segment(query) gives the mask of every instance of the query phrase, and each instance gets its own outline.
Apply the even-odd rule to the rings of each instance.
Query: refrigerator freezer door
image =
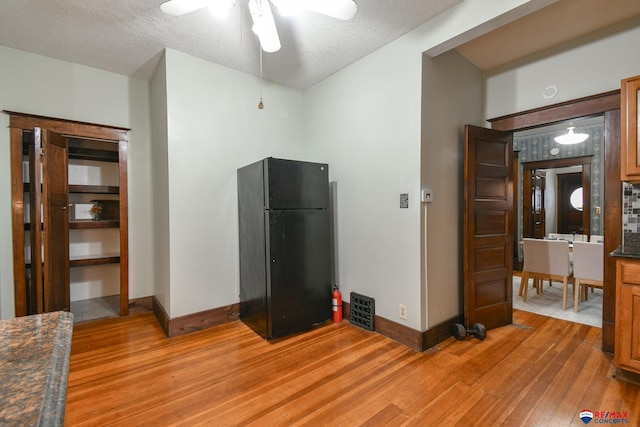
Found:
[[[267,270],[267,301],[269,316],[268,323],[269,337],[273,338],[308,329],[315,324],[328,320],[331,315],[331,285],[329,231],[329,215],[327,210],[292,210],[288,211],[265,211],[265,222],[268,226],[267,245],[270,249]]]
[[[272,158],[264,159],[265,187],[269,190],[265,191],[265,209],[328,209],[329,199],[328,165],[319,163],[303,162]]]

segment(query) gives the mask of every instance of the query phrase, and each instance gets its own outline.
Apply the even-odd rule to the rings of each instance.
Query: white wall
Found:
[[[169,250],[170,244],[169,221],[169,206],[170,200],[168,192],[168,144],[167,111],[166,59],[163,55],[157,67],[150,84],[150,102],[153,148],[151,153],[152,167],[153,222],[153,239],[154,273],[153,282],[155,286],[155,296],[168,314],[171,305],[170,292],[170,259]]]
[[[0,319],[12,318],[15,314],[14,303],[13,265],[11,203],[11,186],[10,151],[9,116],[5,114],[0,114]],[[4,53],[0,48],[0,59]],[[2,61],[0,61],[0,71],[2,68]],[[0,80],[0,85],[3,85],[2,80]]]
[[[423,233],[426,229],[426,236],[423,240],[424,278],[426,289],[425,330],[462,313],[463,265],[463,225],[464,203],[463,197],[464,179],[464,124],[478,125],[482,124],[482,72],[455,51],[450,51],[434,59],[424,56],[423,66],[422,145],[422,186],[431,190],[433,201],[422,205]]]
[[[330,180],[337,183],[338,269],[338,281],[345,301],[349,301],[349,292],[354,291],[376,298],[375,314],[420,330],[420,293],[419,224],[420,149],[421,51],[407,38],[403,38],[372,54],[313,87],[305,92],[305,109],[306,139],[309,143],[311,156],[327,160],[330,166]],[[400,193],[409,193],[409,209],[399,207]],[[407,305],[407,321],[399,318],[398,303]]]
[[[351,291],[360,292],[376,298],[376,314],[420,331],[460,313],[459,243],[456,239],[460,231],[460,199],[457,192],[461,181],[461,133],[465,123],[479,123],[481,118],[481,73],[454,54],[440,60],[441,66],[430,68],[428,78],[443,85],[433,84],[428,92],[421,91],[423,67],[421,53],[499,16],[506,22],[529,4],[541,5],[539,1],[511,0],[489,4],[485,1],[467,0],[399,39],[330,77],[305,92],[306,133],[312,152],[329,158],[331,180],[337,182],[338,264],[338,281],[347,302]],[[437,188],[439,200],[433,207],[433,220],[425,219],[434,235],[429,238],[429,250],[421,256],[421,239],[426,239],[421,223],[420,188],[428,182]],[[435,120],[428,123],[429,129],[421,129],[421,109],[433,108]],[[409,209],[399,209],[399,193],[409,193]],[[407,305],[407,320],[400,319],[398,304]],[[429,258],[428,274],[422,268]],[[439,103],[446,106],[445,110],[438,109]],[[432,280],[425,286],[428,275]],[[443,174],[438,179],[436,170]]]
[[[640,55],[636,54],[640,37],[640,16],[613,27],[538,54],[517,62],[486,73],[485,118],[491,118],[614,90],[619,89],[621,79],[640,74]],[[558,95],[550,99],[543,99],[543,90],[550,85],[558,86]]]
[[[269,156],[323,162],[323,158],[307,158],[303,134],[302,97],[300,92],[265,82],[263,90],[264,110],[256,108],[261,95],[260,79],[169,49],[165,51],[167,92],[168,170],[169,230],[168,240],[170,256],[170,306],[167,312],[171,318],[235,303],[239,301],[237,201],[236,172],[238,168]]]
[[[129,198],[130,215],[129,219],[130,245],[130,298],[153,294],[151,250],[149,243],[151,237],[149,176],[150,172],[149,153],[150,144],[149,125],[148,83],[114,74],[74,64],[47,58],[0,46],[0,109],[131,128],[129,136]],[[0,318],[14,317],[13,268],[11,217],[9,139],[8,116],[0,113]]]

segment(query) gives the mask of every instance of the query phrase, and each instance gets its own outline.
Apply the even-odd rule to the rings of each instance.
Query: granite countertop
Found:
[[[69,361],[73,323],[73,315],[68,312],[53,312],[4,320],[0,321],[0,426],[62,426],[64,422]]]
[[[630,244],[625,244],[620,246],[609,254],[613,257],[631,259],[635,259],[640,260],[640,245]]]

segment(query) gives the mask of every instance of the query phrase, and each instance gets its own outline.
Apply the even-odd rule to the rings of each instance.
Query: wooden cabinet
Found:
[[[616,259],[616,311],[615,334],[615,363],[617,367],[640,374],[640,260]]]
[[[70,311],[71,285],[85,286],[83,282],[73,283],[71,269],[113,264],[119,267],[115,292],[119,292],[119,315],[128,315],[128,256],[127,129],[8,112],[10,116],[11,140],[12,212],[15,301],[15,316],[62,310]],[[95,204],[97,200],[115,207],[104,220],[92,220],[85,209]],[[78,208],[85,207],[81,220]],[[94,295],[98,292],[87,292]]]
[[[640,151],[639,147],[640,141],[638,127],[640,123],[639,116],[640,110],[639,106],[640,98],[638,95],[640,90],[640,76],[637,76],[623,80],[622,79],[621,88],[621,177],[622,181],[640,181]]]

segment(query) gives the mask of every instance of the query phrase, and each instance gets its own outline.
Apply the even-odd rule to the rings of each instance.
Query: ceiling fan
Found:
[[[281,46],[272,13],[270,3],[275,4],[281,16],[293,16],[306,10],[343,20],[350,20],[357,13],[357,5],[355,0],[248,0],[248,6],[253,22],[252,30],[258,36],[262,49],[266,52],[277,52]],[[178,16],[206,7],[216,16],[224,18],[230,8],[235,5],[235,0],[170,0],[161,4],[160,8],[164,12],[171,15]]]

